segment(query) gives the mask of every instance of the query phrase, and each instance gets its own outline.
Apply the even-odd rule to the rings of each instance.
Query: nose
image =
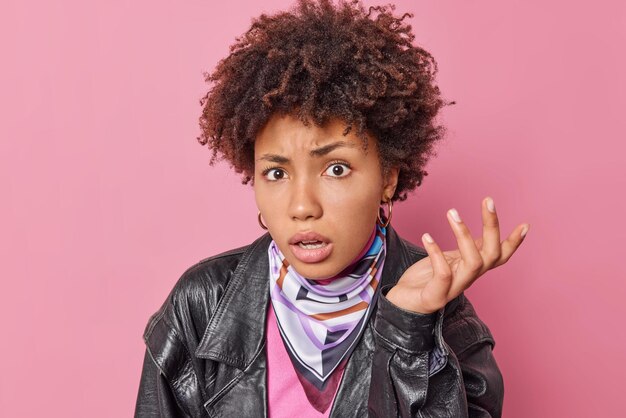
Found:
[[[294,181],[290,184],[292,185],[288,210],[290,218],[294,220],[306,221],[310,218],[317,219],[321,217],[323,212],[320,202],[318,192],[314,184],[307,181],[305,177],[301,177],[298,181]]]

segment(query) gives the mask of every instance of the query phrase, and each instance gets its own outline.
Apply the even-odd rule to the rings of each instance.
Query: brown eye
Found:
[[[336,177],[340,178],[342,177],[346,177],[349,173],[351,169],[350,168],[347,164],[343,163],[334,163],[336,164],[332,164],[327,170],[327,174],[328,172],[331,177]]]
[[[280,180],[284,178],[284,170],[283,170],[279,168],[272,168],[274,169],[269,169],[265,174],[265,175],[269,174],[268,180],[273,181]]]

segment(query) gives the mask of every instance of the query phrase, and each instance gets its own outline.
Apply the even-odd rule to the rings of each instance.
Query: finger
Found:
[[[450,209],[447,213],[448,220],[456,237],[461,257],[460,270],[455,271],[455,276],[458,274],[464,286],[468,286],[479,274],[483,266],[483,260],[469,229],[461,219],[456,209]]]
[[[506,240],[502,242],[501,249],[501,255],[500,259],[496,265],[500,265],[505,263],[519,247],[523,241],[530,227],[530,224],[522,224],[517,226]]]
[[[433,270],[433,277],[422,290],[422,304],[425,304],[424,308],[434,311],[445,305],[448,300],[447,298],[452,281],[452,273],[449,265],[445,258],[443,253],[438,245],[428,233],[422,235],[422,241],[429,256]]]
[[[483,272],[491,268],[500,260],[501,256],[500,230],[498,217],[495,209],[495,205],[491,197],[486,197],[482,203],[482,213],[483,221],[482,248],[479,249],[484,262]]]

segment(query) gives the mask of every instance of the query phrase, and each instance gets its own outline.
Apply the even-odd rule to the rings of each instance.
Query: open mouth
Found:
[[[298,260],[305,263],[316,263],[324,260],[329,257],[333,249],[333,244],[320,241],[300,241],[296,244],[290,244],[291,251]]]
[[[322,248],[329,244],[326,243],[321,241],[300,241],[298,244],[299,247],[305,249],[310,249],[308,250]]]

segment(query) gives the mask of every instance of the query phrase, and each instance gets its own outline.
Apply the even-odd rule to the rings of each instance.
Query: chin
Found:
[[[313,264],[307,264],[296,260],[296,264],[292,263],[293,268],[301,275],[308,279],[314,280],[323,279],[336,275],[340,271],[335,271],[331,266],[332,263],[329,263],[329,260],[325,260],[321,262]]]

